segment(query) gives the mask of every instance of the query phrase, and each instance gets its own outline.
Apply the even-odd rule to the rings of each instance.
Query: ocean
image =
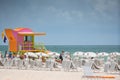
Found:
[[[73,53],[77,51],[88,52],[96,52],[94,53],[105,52],[109,53],[114,52],[120,52],[120,45],[46,45],[46,47],[47,49],[55,52],[59,52],[60,53],[63,49],[63,51],[67,51],[71,53]]]
[[[93,52],[97,53],[101,52],[105,52],[109,53],[114,52],[120,52],[120,45],[45,45],[46,49],[51,51],[61,53],[61,51],[66,51],[71,53],[72,54],[77,51],[88,52]],[[8,49],[8,46],[6,45],[0,45],[0,52],[1,50],[4,55],[5,51],[9,50]]]

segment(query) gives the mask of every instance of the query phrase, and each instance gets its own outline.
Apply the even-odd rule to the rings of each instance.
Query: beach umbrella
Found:
[[[76,56],[80,56],[78,57],[82,56],[83,58],[84,52],[78,52],[80,51],[76,52],[72,55],[76,57]]]
[[[56,56],[60,56],[60,53],[54,52]]]
[[[45,53],[42,53],[43,58],[44,57],[48,57],[49,55]]]
[[[49,55],[45,53],[41,52],[39,52],[35,53],[35,54],[41,57],[43,56],[44,57],[48,57]]]
[[[31,52],[25,52],[27,53],[23,53],[26,55],[32,57],[38,57],[35,53]]]
[[[79,56],[80,57],[84,57],[85,52],[78,52]]]
[[[92,52],[86,52],[85,54],[84,52],[84,57],[96,57],[96,53]]]
[[[69,54],[71,53],[67,51],[65,52],[64,53],[64,57],[68,55]]]
[[[69,54],[71,53],[67,51],[65,52],[63,53],[65,54]]]
[[[34,54],[37,54],[35,55],[42,57],[42,52],[38,52]]]
[[[109,54],[105,52],[101,52],[96,55],[103,57],[110,55]]]
[[[59,53],[55,52],[49,52],[48,55],[53,56],[53,55],[57,56],[61,55]]]
[[[118,52],[113,52],[111,53],[109,54],[111,55],[115,55],[113,56],[120,55],[120,53]]]
[[[75,56],[79,56],[79,54],[80,53],[76,52],[72,55]]]
[[[120,53],[118,52],[113,52],[109,54],[111,57],[120,57]]]
[[[119,51],[117,55],[120,56],[120,55]]]
[[[29,56],[27,55],[31,52],[25,52],[24,55]]]
[[[35,55],[42,57],[43,56],[44,57],[48,57],[48,54],[42,52],[38,52],[34,54],[37,54]]]

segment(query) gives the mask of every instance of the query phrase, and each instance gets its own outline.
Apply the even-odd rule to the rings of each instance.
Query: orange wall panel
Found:
[[[17,41],[14,36],[13,33],[12,29],[5,29],[5,32],[7,37],[9,41],[9,51],[16,52],[17,50]]]

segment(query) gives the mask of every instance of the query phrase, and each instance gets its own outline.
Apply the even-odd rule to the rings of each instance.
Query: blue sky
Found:
[[[33,29],[33,31],[38,32],[46,32],[47,36],[36,37],[36,42],[43,42],[47,45],[120,45],[120,0],[0,0],[0,32],[1,32],[6,28],[26,27]],[[4,44],[2,40],[0,36],[0,44]]]

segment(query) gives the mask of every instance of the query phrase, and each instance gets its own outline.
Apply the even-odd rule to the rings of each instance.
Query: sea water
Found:
[[[75,51],[89,52],[93,52],[97,53],[101,52],[105,52],[109,53],[114,52],[120,52],[120,45],[46,45],[46,47],[48,50],[60,53],[62,51],[66,51],[72,53],[77,52]]]
[[[114,52],[120,52],[120,45],[45,45],[46,49],[51,51],[61,53],[61,51],[66,51],[71,53],[72,54],[77,51],[88,52],[93,52],[97,53],[101,52],[105,52],[109,53]],[[0,52],[1,50],[4,55],[5,51],[8,51],[8,45],[0,45]]]

